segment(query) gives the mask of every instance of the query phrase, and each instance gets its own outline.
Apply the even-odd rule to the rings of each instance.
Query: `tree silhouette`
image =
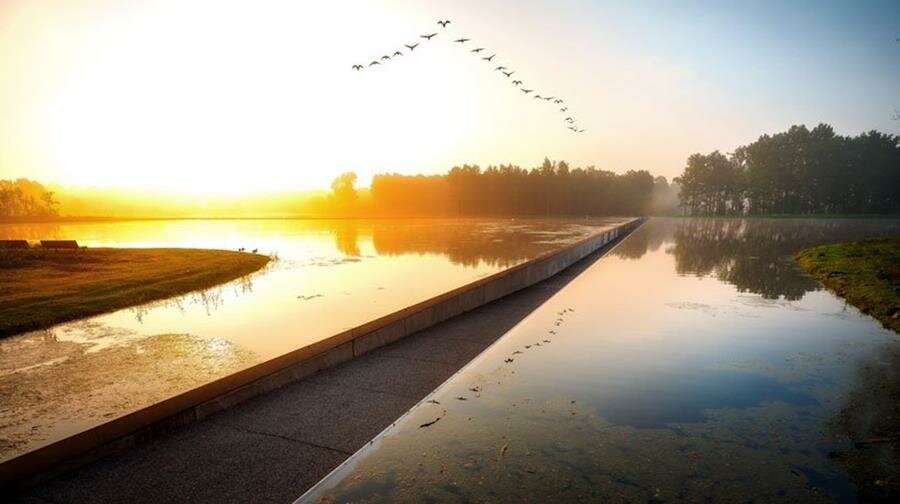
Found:
[[[900,137],[873,131],[853,137],[838,136],[830,125],[821,124],[810,130],[804,126],[793,126],[786,132],[762,136],[751,144],[739,147],[728,157],[717,151],[706,155],[694,154],[689,157],[683,174],[675,180],[681,185],[680,199],[682,207],[693,215],[883,213],[900,212]]]

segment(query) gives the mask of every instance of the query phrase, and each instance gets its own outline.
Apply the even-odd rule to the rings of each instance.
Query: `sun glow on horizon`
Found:
[[[339,172],[355,171],[364,187],[377,172],[440,173],[459,163],[537,165],[544,156],[621,172],[638,168],[671,177],[679,173],[688,154],[747,143],[761,132],[781,130],[794,123],[829,121],[853,134],[864,128],[897,130],[886,111],[884,123],[871,124],[879,104],[874,99],[851,110],[833,95],[851,87],[845,66],[859,63],[852,45],[822,42],[849,49],[834,52],[827,66],[835,72],[833,89],[808,94],[801,102],[781,87],[820,85],[823,70],[806,63],[788,65],[770,56],[781,52],[772,35],[726,11],[704,19],[670,6],[624,6],[615,2],[546,4],[534,1],[515,2],[517,16],[508,16],[511,4],[497,0],[453,3],[398,0],[328,2],[321,4],[266,0],[252,4],[212,1],[11,0],[0,7],[0,71],[7,77],[0,85],[0,178],[26,177],[71,186],[124,187],[188,194],[235,194],[285,190],[325,189]],[[502,75],[450,39],[460,35],[498,55],[498,61],[538,91],[563,97],[588,133],[574,136],[560,123],[560,113],[518,93]],[[891,69],[882,69],[878,77],[852,83],[868,97],[889,95]],[[374,71],[349,69],[414,42],[421,46]],[[721,37],[727,31],[744,30],[730,38],[758,37],[749,45]],[[437,40],[425,43],[418,34],[439,31]],[[438,17],[454,20],[445,31],[434,24]],[[691,21],[687,25],[670,22],[674,15]],[[727,71],[733,60],[748,63]]]

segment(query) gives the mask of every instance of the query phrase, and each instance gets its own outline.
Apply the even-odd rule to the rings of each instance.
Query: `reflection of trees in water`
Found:
[[[739,291],[759,294],[768,299],[774,299],[782,296],[790,300],[801,299],[805,293],[819,288],[818,283],[798,269],[791,256],[799,250],[821,244],[858,240],[869,237],[890,235],[900,233],[900,221],[891,220],[807,219],[699,219],[661,219],[651,220],[618,247],[615,252],[625,258],[639,258],[649,250],[655,250],[661,242],[673,241],[674,245],[667,251],[675,256],[676,270],[679,274],[712,275],[721,280],[735,285]]]
[[[663,244],[672,240],[674,229],[666,220],[652,219],[642,224],[639,231],[631,234],[627,239],[622,241],[613,249],[612,254],[624,259],[638,259],[649,251],[652,252],[658,250]]]
[[[9,223],[0,224],[0,240],[10,239],[35,241],[43,239],[58,239],[63,238],[60,225],[56,223],[21,223],[19,224]]]
[[[186,313],[188,306],[202,306],[208,316],[224,306],[226,290],[231,288],[235,297],[241,295],[252,293],[253,289],[253,280],[256,276],[268,271],[272,268],[275,261],[270,261],[266,266],[250,274],[240,277],[225,284],[202,290],[191,292],[171,298],[151,302],[129,308],[139,323],[143,323],[144,317],[153,310],[159,308],[171,308],[176,310],[182,315]]]
[[[347,222],[333,226],[331,229],[335,236],[336,248],[345,255],[351,257],[360,257],[360,249],[358,245],[358,227],[355,223]]]
[[[421,254],[443,254],[453,263],[473,267],[483,264],[495,267],[505,267],[518,263],[559,247],[561,243],[575,241],[587,235],[585,228],[568,226],[558,223],[533,223],[523,224],[519,222],[448,222],[444,221],[397,226],[389,222],[373,225],[372,239],[377,252],[382,255]]]

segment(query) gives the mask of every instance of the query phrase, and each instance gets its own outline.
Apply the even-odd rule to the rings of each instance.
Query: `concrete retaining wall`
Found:
[[[556,251],[551,252],[474,282],[322,340],[311,345],[251,367],[36,449],[0,464],[0,495],[17,488],[31,485],[102,457],[142,443],[161,434],[202,419],[214,413],[341,363],[502,297],[547,279],[621,236],[626,235],[641,224],[642,219],[635,219],[607,231],[595,235]]]

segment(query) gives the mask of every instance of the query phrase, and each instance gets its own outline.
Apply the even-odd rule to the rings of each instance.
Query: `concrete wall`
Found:
[[[308,346],[251,367],[36,449],[0,464],[0,492],[36,483],[104,456],[147,441],[158,435],[199,420],[214,413],[341,363],[492,301],[549,278],[619,237],[624,236],[641,224],[642,219],[635,219],[624,224],[453,290],[343,332]]]

